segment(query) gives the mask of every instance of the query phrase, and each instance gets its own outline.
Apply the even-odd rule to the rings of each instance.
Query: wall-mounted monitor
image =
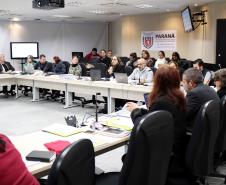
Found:
[[[185,9],[181,11],[181,14],[184,28],[185,32],[189,32],[194,31],[194,26],[192,20],[191,11],[189,7],[186,7]]]
[[[39,56],[39,46],[38,42],[10,42],[11,59],[23,59],[27,58],[28,55],[32,55],[34,58],[38,58]]]

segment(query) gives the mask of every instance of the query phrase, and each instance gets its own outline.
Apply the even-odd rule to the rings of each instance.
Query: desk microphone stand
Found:
[[[98,123],[98,111],[97,98],[100,94],[101,96],[101,93],[96,93],[95,98],[95,121],[92,125],[92,129],[95,130]]]

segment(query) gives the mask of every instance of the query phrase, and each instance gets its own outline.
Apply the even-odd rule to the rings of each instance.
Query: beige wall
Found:
[[[220,18],[226,18],[226,10],[225,12],[226,3],[212,3],[201,8],[208,10],[207,16],[207,20],[208,24],[205,26],[201,26],[194,31],[196,32],[186,33],[184,32],[183,25],[181,18],[180,12],[175,13],[150,14],[135,16],[127,16],[120,19],[109,24],[109,47],[113,50],[115,54],[122,56],[128,56],[132,52],[137,52],[140,56],[141,48],[141,31],[148,31],[173,30],[177,30],[177,50],[181,55],[182,58],[186,58],[192,60],[194,60],[198,58],[202,58],[205,62],[211,63],[215,63],[216,34],[216,20]],[[155,50],[154,52],[150,52],[152,57],[157,57],[157,53]],[[171,57],[172,51],[166,51],[167,57]]]

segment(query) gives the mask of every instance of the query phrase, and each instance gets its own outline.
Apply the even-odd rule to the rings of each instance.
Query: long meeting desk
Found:
[[[121,138],[116,138],[105,136],[104,136],[97,134],[81,133],[77,134],[67,137],[62,137],[52,134],[50,134],[46,132],[39,131],[33,133],[27,134],[20,136],[11,136],[10,139],[20,153],[28,169],[35,177],[39,178],[49,174],[48,173],[48,172],[52,165],[52,162],[48,163],[42,162],[32,162],[26,161],[26,155],[28,155],[31,151],[36,150],[47,151],[47,148],[45,148],[44,144],[47,143],[59,140],[70,141],[68,142],[72,143],[81,139],[90,139],[92,142],[94,146],[95,156],[97,156],[107,152],[124,145],[128,142],[130,136],[126,136]]]
[[[143,94],[150,92],[150,86],[146,86],[136,85],[117,83],[110,81],[95,81],[77,80],[73,80],[65,79],[57,75],[49,76],[20,75],[18,74],[13,75],[9,74],[0,74],[0,86],[7,85],[15,85],[20,86],[18,85],[31,86],[33,89],[33,101],[39,101],[39,89],[42,88],[65,91],[65,103],[64,108],[68,108],[73,105],[72,98],[72,93],[75,92],[75,93],[93,95],[97,93],[97,92],[101,93],[101,96],[106,96],[108,100],[108,113],[111,113],[113,111],[114,103],[114,99],[117,98],[130,100],[143,101]],[[18,91],[16,88],[16,97],[18,97]]]

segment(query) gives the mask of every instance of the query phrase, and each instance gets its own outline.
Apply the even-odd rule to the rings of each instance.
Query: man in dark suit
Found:
[[[53,68],[53,67],[52,63],[51,63],[47,61],[46,60],[46,56],[43,54],[41,54],[39,58],[41,60],[35,64],[34,69],[36,70],[40,70],[44,72],[45,73],[52,72]],[[41,93],[41,97],[44,97],[47,93],[48,89],[41,89],[40,87],[39,92]]]
[[[36,63],[36,65],[34,67],[35,70],[40,70],[44,72],[44,73],[51,72],[52,72],[52,63],[51,63],[47,61],[46,60],[46,56],[43,54],[41,54],[39,58],[40,58],[40,61]]]
[[[14,67],[10,64],[10,62],[5,61],[5,56],[4,54],[0,54],[0,73],[15,71]],[[12,85],[10,91],[9,91],[12,96],[16,95],[15,94],[14,89],[15,91],[15,85]],[[3,92],[8,98],[8,91],[7,86],[3,86]]]
[[[102,49],[100,52],[101,59],[100,57],[99,62],[102,63],[106,64],[107,68],[109,68],[111,64],[111,60],[107,55],[106,50]]]
[[[220,102],[220,100],[217,94],[214,89],[208,86],[203,84],[203,79],[202,72],[199,70],[194,68],[190,68],[184,72],[183,77],[183,84],[184,88],[187,93],[186,97],[187,101],[186,112],[186,116],[188,123],[188,127],[191,127],[192,129],[194,122],[195,118],[199,110],[203,104],[210,100],[215,100]]]

